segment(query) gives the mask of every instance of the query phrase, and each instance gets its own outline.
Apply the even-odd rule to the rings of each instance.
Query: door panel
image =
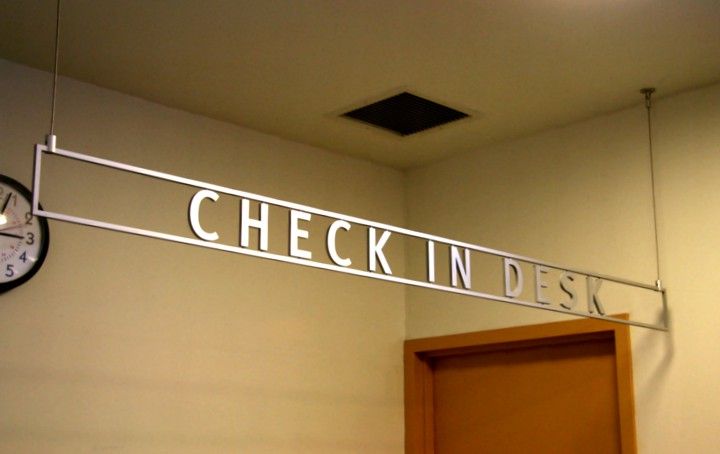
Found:
[[[437,454],[487,453],[589,453],[607,454],[620,452],[620,443],[615,364],[613,339],[606,338],[545,346],[506,349],[495,351],[437,358],[432,361],[435,444]]]
[[[414,454],[511,453],[636,453],[632,363],[629,326],[623,324],[587,319],[405,341],[405,390],[406,452]]]

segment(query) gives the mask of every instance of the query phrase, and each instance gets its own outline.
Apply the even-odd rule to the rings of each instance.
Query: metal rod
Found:
[[[506,252],[482,246],[450,239],[404,228],[326,210],[316,208],[235,189],[139,167],[58,148],[54,154],[80,161],[173,182],[189,186],[203,188],[226,194],[319,215],[398,233],[443,244],[455,246],[495,256],[514,259],[522,262],[544,266],[558,270],[568,271],[609,281],[660,292],[656,285],[639,282],[580,269],[546,262],[542,260]],[[39,152],[48,151],[46,146],[38,145]]]
[[[54,152],[56,140],[54,132],[55,118],[56,104],[57,86],[59,66],[59,52],[60,28],[61,0],[57,0],[56,19],[55,51],[54,56],[53,81],[51,111],[50,128],[50,132],[47,138],[47,144],[50,149],[49,151]]]
[[[656,266],[656,287],[662,291],[662,286],[660,266],[660,260],[659,241],[657,215],[656,185],[655,182],[655,167],[652,134],[652,117],[651,113],[652,105],[652,95],[655,91],[655,88],[644,88],[640,90],[644,96],[647,115],[648,143],[651,186],[653,223],[655,250]]]
[[[32,198],[32,214],[37,216],[39,209],[40,188],[41,170],[41,161],[43,150],[43,148],[47,148],[39,144],[36,144],[34,150],[33,174],[33,178],[32,185],[33,183]]]
[[[321,269],[386,281],[458,294],[483,299],[546,310],[565,314],[610,321],[662,331],[668,331],[666,326],[615,318],[608,316],[587,313],[564,309],[557,307],[500,296],[487,293],[431,283],[417,280],[339,266],[267,252],[212,242],[149,230],[131,227],[42,210],[38,210],[37,215],[51,219],[147,237],[190,245],[246,255]]]
[[[56,21],[55,49],[54,56],[53,82],[51,116],[50,135],[54,135],[54,125],[56,102],[57,85],[59,66],[59,50],[60,28],[60,22],[61,0],[57,0]]]

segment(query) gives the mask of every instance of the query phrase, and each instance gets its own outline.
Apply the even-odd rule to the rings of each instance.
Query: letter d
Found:
[[[522,293],[523,287],[523,274],[519,264],[516,260],[508,258],[503,258],[504,266],[504,280],[505,294],[507,297],[514,298],[518,297]],[[516,278],[516,283],[514,288],[511,288],[511,269],[512,269]]]

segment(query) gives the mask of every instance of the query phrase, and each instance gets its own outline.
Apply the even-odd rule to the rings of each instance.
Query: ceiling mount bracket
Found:
[[[649,87],[645,88],[641,88],[640,93],[644,95],[645,99],[645,105],[648,110],[651,106],[651,98],[652,94],[656,91],[656,89],[652,87]]]

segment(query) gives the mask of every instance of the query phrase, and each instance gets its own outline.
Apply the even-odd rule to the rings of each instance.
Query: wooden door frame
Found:
[[[614,339],[621,445],[622,453],[633,454],[637,452],[630,330],[628,325],[593,319],[583,319],[564,322],[558,322],[428,338],[407,340],[404,345],[405,391],[405,452],[409,454],[434,454],[433,385],[431,363],[434,358],[515,348],[557,344],[595,339]],[[627,319],[627,313],[613,317]]]

